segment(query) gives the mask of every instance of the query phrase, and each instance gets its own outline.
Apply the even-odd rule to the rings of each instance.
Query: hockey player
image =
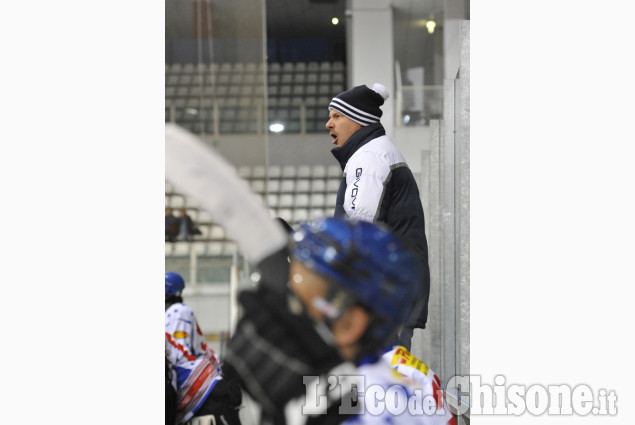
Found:
[[[329,218],[302,224],[292,237],[289,250],[291,260],[288,283],[269,280],[266,273],[255,291],[245,291],[238,297],[245,311],[231,340],[223,368],[226,375],[234,377],[263,410],[263,423],[352,424],[388,423],[397,424],[454,424],[454,419],[441,392],[433,393],[433,385],[420,385],[398,373],[381,356],[396,331],[410,318],[414,308],[412,302],[421,289],[418,277],[421,272],[421,264],[402,241],[381,224],[335,218]],[[315,415],[294,407],[312,404],[305,392],[311,379],[321,376],[336,387],[344,376],[324,375],[343,364],[351,365],[347,376],[358,380],[356,387],[341,388],[341,393],[329,393],[322,410]],[[389,405],[389,397],[385,397],[383,410],[376,397],[380,391],[398,394],[398,406]]]
[[[241,392],[237,385],[222,379],[221,370],[217,356],[207,345],[191,308],[184,303],[181,294],[184,288],[184,280],[179,274],[172,272],[165,272],[165,322],[166,354],[173,373],[172,384],[177,391],[176,424],[183,424],[193,417],[214,415],[216,423],[231,425],[240,424],[238,417],[238,407],[241,402]]]

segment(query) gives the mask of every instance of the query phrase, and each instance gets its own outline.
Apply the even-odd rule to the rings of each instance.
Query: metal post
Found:
[[[237,298],[239,281],[238,258],[238,252],[234,251],[232,258],[232,263],[230,271],[230,292],[229,296],[230,300],[230,313],[229,324],[230,336],[232,335],[236,326],[238,318],[238,309]]]
[[[300,132],[303,136],[304,135],[306,134],[306,107],[304,101],[303,101],[300,106]]]
[[[260,136],[263,134],[264,112],[264,108],[263,105],[259,103],[256,107],[257,109],[257,135]]]
[[[197,257],[193,242],[188,242],[189,246],[190,262],[190,281],[192,285],[196,285],[197,283]]]
[[[217,100],[214,100],[213,105],[213,127],[214,139],[217,140],[219,139],[219,109]]]
[[[455,170],[454,101],[455,97],[454,88],[454,80],[444,80],[444,111],[443,130],[441,134],[440,154],[441,178],[441,233],[442,259],[441,270],[443,281],[444,294],[442,303],[443,371],[442,371],[444,383],[457,374],[456,325],[456,276],[455,213]]]

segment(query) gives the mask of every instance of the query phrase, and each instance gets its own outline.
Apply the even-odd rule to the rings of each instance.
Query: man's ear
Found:
[[[368,325],[369,319],[368,313],[362,308],[358,306],[353,306],[348,309],[337,321],[334,326],[333,331],[335,338],[336,345],[341,346],[339,347],[351,346],[357,343],[364,333]]]

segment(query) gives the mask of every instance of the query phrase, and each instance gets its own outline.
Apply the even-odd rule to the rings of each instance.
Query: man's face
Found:
[[[331,137],[333,138],[332,143],[339,147],[340,147],[357,131],[363,126],[353,121],[335,109],[331,109],[329,115],[329,119],[326,124],[326,127],[329,131]]]

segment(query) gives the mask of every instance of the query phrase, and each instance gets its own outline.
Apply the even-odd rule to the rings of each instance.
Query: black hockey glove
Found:
[[[279,415],[288,401],[305,393],[306,388],[303,382],[303,376],[315,376],[323,374],[342,362],[337,350],[322,337],[316,329],[316,323],[312,321],[306,313],[292,313],[289,308],[287,291],[281,292],[279,285],[274,286],[262,284],[255,290],[242,292],[239,296],[239,302],[243,307],[244,313],[228,346],[228,351],[223,362],[223,373],[226,378],[235,380],[260,404],[264,412],[272,416]]]

